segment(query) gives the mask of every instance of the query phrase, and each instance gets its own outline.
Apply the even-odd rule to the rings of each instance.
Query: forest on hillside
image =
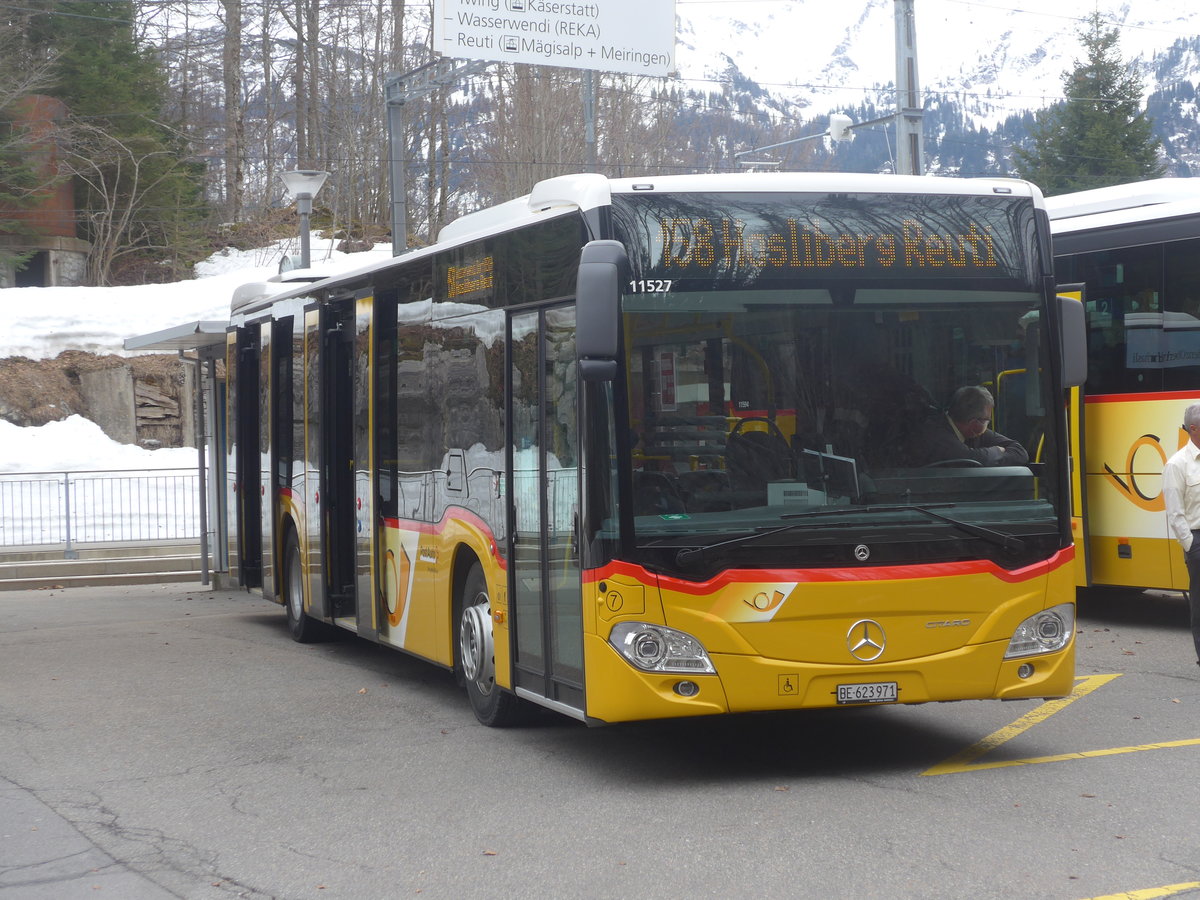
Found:
[[[466,211],[523,194],[539,179],[589,169],[616,176],[739,170],[735,152],[825,131],[828,112],[774,95],[733,69],[721,80],[703,83],[595,72],[595,143],[586,143],[582,70],[495,63],[472,66],[473,74],[435,69],[430,30],[431,0],[79,0],[31,0],[5,10],[0,37],[0,119],[22,95],[43,92],[60,98],[71,112],[63,164],[80,182],[81,227],[94,245],[92,283],[169,280],[223,242],[258,246],[296,223],[278,174],[292,168],[327,170],[331,176],[317,199],[313,222],[353,242],[387,239],[392,213],[388,96],[398,74],[429,73],[425,88],[394,105],[406,178],[407,232],[412,243],[427,242],[446,223]],[[955,175],[1010,175],[1012,149],[1026,140],[1033,112],[989,129],[977,126],[953,97],[926,94],[925,124],[927,171]],[[812,139],[785,149],[775,156],[782,169],[889,172],[893,151],[886,128],[864,129],[847,145]],[[1159,107],[1171,113],[1156,125],[1174,174],[1188,174],[1185,158],[1196,151],[1192,82],[1179,82]],[[0,182],[0,199],[18,195],[20,146],[0,144],[0,161],[11,161]],[[891,112],[866,104],[844,112],[860,123]],[[1179,42],[1180,58],[1197,56],[1197,38]]]

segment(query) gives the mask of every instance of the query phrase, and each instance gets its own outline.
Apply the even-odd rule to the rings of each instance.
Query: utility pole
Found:
[[[923,175],[923,104],[918,80],[914,0],[895,0],[896,70],[896,126],[897,152],[896,173],[906,175]]]
[[[481,72],[491,63],[485,60],[460,60],[442,57],[406,73],[389,73],[385,78],[384,86],[389,144],[389,167],[392,208],[391,216],[393,256],[399,255],[407,250],[407,188],[403,108],[408,101],[427,96],[440,87]]]
[[[582,87],[585,140],[585,163],[587,172],[596,172],[598,168],[598,161],[596,137],[595,106],[596,96],[594,76],[592,69],[583,70]]]

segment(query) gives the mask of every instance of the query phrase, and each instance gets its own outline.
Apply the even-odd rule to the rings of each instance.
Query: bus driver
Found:
[[[953,465],[955,460],[973,460],[975,465],[990,466],[1025,465],[1028,461],[1028,453],[1019,442],[989,429],[995,404],[992,394],[983,386],[963,386],[955,391],[944,414],[932,417],[920,427],[910,445],[911,464],[921,466],[942,463]]]

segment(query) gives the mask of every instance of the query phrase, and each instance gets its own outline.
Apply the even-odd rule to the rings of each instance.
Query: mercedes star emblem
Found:
[[[883,654],[886,644],[886,638],[884,630],[880,624],[874,620],[868,619],[856,621],[849,629],[847,635],[847,646],[852,656],[861,661],[866,662],[874,661]]]

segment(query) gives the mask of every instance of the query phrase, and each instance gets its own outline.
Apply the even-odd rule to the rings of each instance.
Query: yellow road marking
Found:
[[[1020,760],[979,764],[974,761],[993,749],[1008,741],[1060,711],[1070,704],[1120,676],[1119,674],[1084,676],[1077,678],[1078,682],[1067,697],[1046,702],[1010,724],[998,730],[953,756],[925,771],[922,775],[940,775],[980,769],[1026,764],[1032,760]],[[1037,761],[1049,761],[1048,757]]]
[[[972,771],[1080,759],[1108,756],[1147,750],[1164,749],[1188,746],[1200,746],[1200,738],[1078,752],[997,762],[968,764],[955,768],[943,768],[939,766],[922,773],[923,775],[949,774],[957,772]]]
[[[1174,748],[1188,746],[1200,746],[1200,738],[1161,742],[1130,746],[1068,753],[1039,757],[991,762],[976,762],[980,757],[1065,708],[1069,704],[1117,678],[1119,674],[1080,676],[1073,690],[1067,697],[1046,702],[1009,725],[998,730],[962,751],[925,771],[922,775],[940,775],[1069,760],[1101,757],[1147,750]],[[1161,894],[1150,894],[1146,897],[1165,896]]]
[[[1189,882],[1155,888],[1138,890],[1092,898],[1088,900],[1152,900],[1156,898],[1167,897],[1188,890],[1200,888],[1200,882]]]

